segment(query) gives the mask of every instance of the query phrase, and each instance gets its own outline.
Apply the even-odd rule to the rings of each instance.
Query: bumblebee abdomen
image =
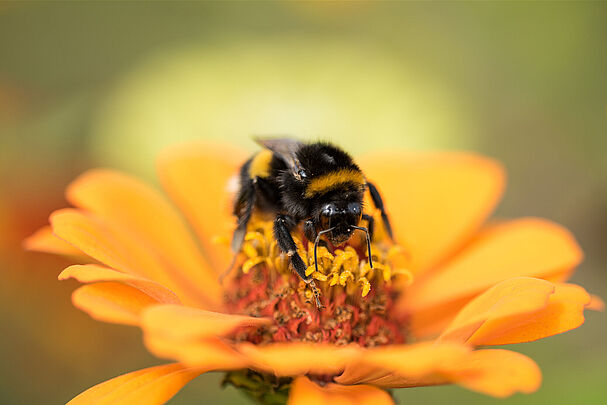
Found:
[[[281,204],[279,184],[277,177],[277,173],[285,169],[284,162],[279,158],[270,150],[262,150],[251,157],[242,167],[240,173],[240,188],[234,212],[240,218],[245,206],[251,211],[254,209],[266,213],[276,212],[282,209]]]
[[[256,154],[252,157],[248,166],[248,174],[251,179],[257,178],[266,178],[270,176],[272,172],[272,165],[273,153],[269,150],[262,150]]]

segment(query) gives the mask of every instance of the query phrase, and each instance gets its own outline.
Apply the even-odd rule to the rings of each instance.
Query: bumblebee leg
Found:
[[[362,217],[362,219],[367,221],[368,225],[368,229],[369,235],[371,240],[373,240],[374,230],[374,220],[373,216],[367,214],[363,214]]]
[[[367,182],[367,184],[373,203],[378,210],[379,208],[381,215],[383,224],[390,238],[390,239],[394,240],[392,229],[389,219],[385,210],[383,202],[380,194],[376,187],[372,184],[374,183]]]
[[[297,247],[290,232],[295,227],[296,223],[291,217],[284,215],[278,215],[274,222],[274,234],[281,251],[289,256],[291,264],[297,273],[305,282],[309,283],[310,279],[305,273],[307,267],[300,256],[297,251]]]
[[[307,266],[303,261],[297,251],[297,247],[290,232],[295,227],[296,223],[291,217],[284,215],[278,215],[274,222],[274,234],[280,249],[289,256],[290,261],[300,278],[310,286],[315,298],[317,307],[322,310],[323,306],[320,300],[320,292],[313,279],[305,274]]]

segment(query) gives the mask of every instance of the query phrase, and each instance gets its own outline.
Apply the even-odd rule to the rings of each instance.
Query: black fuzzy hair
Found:
[[[350,169],[360,171],[359,167],[356,165],[350,155],[341,149],[327,142],[317,142],[313,143],[305,144],[297,151],[297,157],[301,165],[305,170],[309,178],[319,176],[340,169]]]
[[[339,199],[344,193],[348,193],[353,199],[362,201],[363,190],[359,187],[345,185],[324,195],[320,195],[309,198],[304,197],[306,187],[313,178],[342,169],[348,169],[356,171],[360,171],[359,167],[355,164],[351,156],[341,149],[327,142],[317,142],[302,145],[297,152],[297,158],[305,173],[305,178],[298,178],[289,170],[282,172],[280,178],[282,201],[283,206],[288,214],[296,218],[301,219],[316,215],[317,210],[321,208],[321,203],[334,199]]]

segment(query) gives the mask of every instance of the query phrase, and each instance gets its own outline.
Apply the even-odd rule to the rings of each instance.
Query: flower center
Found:
[[[238,271],[226,289],[226,305],[232,312],[246,315],[272,317],[275,322],[256,331],[244,330],[236,335],[236,340],[249,341],[258,344],[286,341],[322,342],[343,345],[353,342],[365,347],[405,342],[404,322],[393,314],[394,303],[403,287],[412,281],[411,273],[402,267],[406,260],[403,249],[389,242],[383,231],[377,232],[371,247],[373,268],[369,266],[365,241],[355,234],[345,245],[338,248],[320,245],[317,250],[318,266],[314,263],[314,244],[306,240],[301,231],[292,232],[299,254],[308,267],[306,272],[314,281],[308,284],[301,280],[290,268],[289,257],[281,252],[273,235],[273,222],[256,219],[250,222],[240,256]],[[315,305],[314,288],[319,292],[324,309],[318,309]]]

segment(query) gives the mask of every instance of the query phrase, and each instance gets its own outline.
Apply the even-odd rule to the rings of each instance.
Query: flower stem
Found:
[[[273,375],[263,374],[250,370],[236,370],[227,372],[222,382],[222,386],[232,385],[241,391],[250,398],[260,405],[285,405],[288,399],[288,395],[292,380],[291,378],[279,378]]]

